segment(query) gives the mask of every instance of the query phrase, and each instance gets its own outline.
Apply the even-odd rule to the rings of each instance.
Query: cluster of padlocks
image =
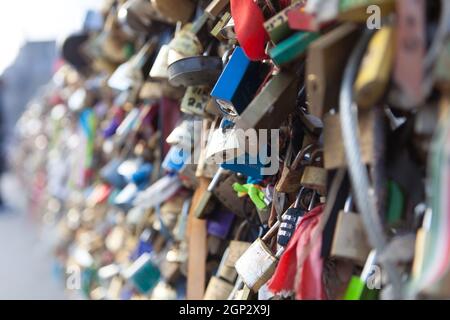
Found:
[[[65,62],[42,94],[30,106],[18,124],[19,143],[14,162],[30,200],[30,210],[48,225],[53,225],[58,237],[55,254],[66,282],[71,284],[74,270],[80,270],[80,289],[88,299],[215,299],[219,300],[326,299],[405,299],[450,297],[450,215],[447,189],[450,147],[450,118],[447,91],[450,84],[450,1],[395,0],[108,0],[96,17],[97,25],[88,23],[83,31],[68,38],[61,47]]]

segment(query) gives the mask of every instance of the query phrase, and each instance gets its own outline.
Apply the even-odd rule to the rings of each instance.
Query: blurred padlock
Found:
[[[205,110],[210,99],[209,94],[209,88],[205,86],[191,86],[187,88],[185,95],[182,100],[180,108],[183,113],[194,115],[205,116]]]
[[[206,290],[204,297],[204,300],[227,300],[228,297],[232,291],[234,287],[234,286],[225,280],[215,276],[211,277],[211,278]]]
[[[272,77],[261,89],[259,93],[250,103],[236,121],[236,127],[243,130],[254,129],[277,129],[288,117],[295,109],[295,105],[298,82],[293,75],[287,72],[280,72]]]
[[[325,169],[330,170],[347,166],[342,138],[339,114],[327,114],[324,118],[324,165]],[[374,152],[374,119],[373,110],[368,110],[363,112],[358,112],[358,119],[360,133],[359,138],[362,155],[362,161],[366,164],[370,164],[373,162]]]
[[[218,79],[222,71],[222,59],[214,56],[194,56],[180,59],[168,66],[168,78],[170,83],[175,86],[185,86],[185,87],[202,85],[203,86],[209,85],[212,86]]]
[[[273,48],[268,52],[272,60],[276,65],[281,66],[285,65],[294,61],[304,54],[307,50],[310,44],[319,37],[319,33],[307,32],[297,32],[288,38],[279,43]]]
[[[311,114],[320,118],[331,108],[335,108],[338,106],[339,90],[345,65],[348,59],[348,53],[357,41],[359,33],[359,30],[356,25],[346,23],[325,34],[311,44],[308,50],[306,69],[306,77],[307,97],[309,104],[308,109]]]
[[[359,265],[363,265],[367,259],[371,249],[369,245],[363,223],[361,219],[360,215],[352,212],[352,197],[349,196],[345,204],[344,210],[339,212],[338,218],[335,229],[333,243],[331,251],[331,256],[339,258],[348,259]]]
[[[371,40],[364,58],[360,67],[360,70],[355,82],[354,89],[354,98],[359,107],[366,108],[374,106],[385,95],[388,83],[390,79],[390,74],[392,70],[394,55],[394,28],[389,26],[384,26],[381,30],[377,31]]]
[[[187,23],[194,13],[196,6],[195,2],[191,0],[151,0],[151,4],[158,13],[167,21],[175,25],[179,20],[182,24]]]

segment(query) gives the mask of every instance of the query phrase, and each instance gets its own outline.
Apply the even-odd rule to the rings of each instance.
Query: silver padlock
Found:
[[[272,276],[274,274],[279,258],[284,251],[284,248],[279,249],[277,253],[274,255],[269,247],[268,248],[267,242],[277,235],[277,232],[280,225],[279,220],[267,233],[263,238],[258,238],[240,258],[236,263],[235,266],[237,272],[246,286],[256,293]]]

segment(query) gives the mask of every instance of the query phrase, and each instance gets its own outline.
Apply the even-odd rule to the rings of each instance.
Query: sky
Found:
[[[0,0],[0,75],[13,62],[22,44],[27,40],[33,41],[42,40],[61,40],[68,34],[81,28],[86,10],[93,9],[101,7],[103,0]]]

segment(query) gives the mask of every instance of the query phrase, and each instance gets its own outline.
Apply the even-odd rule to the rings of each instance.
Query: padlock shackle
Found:
[[[349,195],[344,205],[344,212],[348,213],[351,212],[353,205],[353,196],[351,195]]]
[[[278,230],[281,224],[281,222],[279,219],[269,230],[261,239],[264,242],[268,241],[272,238],[277,235]]]
[[[309,150],[316,146],[315,144],[310,144],[304,148],[298,152],[298,153],[292,164],[291,168],[295,170],[296,169],[297,169],[302,160],[305,156]]]

